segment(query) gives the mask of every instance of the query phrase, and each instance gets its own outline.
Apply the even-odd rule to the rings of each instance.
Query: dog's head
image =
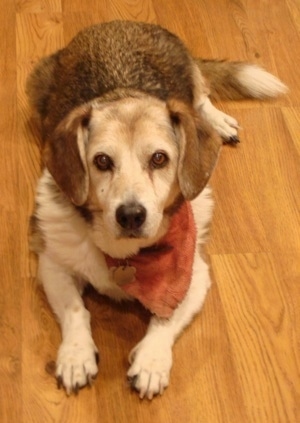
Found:
[[[106,103],[95,102],[81,106],[73,111],[59,124],[51,138],[47,140],[44,155],[46,165],[59,187],[76,206],[84,205],[97,215],[97,224],[100,231],[107,233],[110,239],[144,239],[155,238],[164,224],[164,218],[174,207],[180,198],[191,200],[197,196],[205,186],[215,165],[221,143],[219,136],[191,109],[180,101],[173,100],[166,103],[154,98],[145,96],[140,98],[128,98]]]

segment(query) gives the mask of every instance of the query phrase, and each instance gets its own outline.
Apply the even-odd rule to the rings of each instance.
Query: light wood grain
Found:
[[[209,245],[209,251],[227,253],[271,251],[299,251],[300,237],[300,196],[294,187],[300,186],[299,143],[295,127],[295,116],[291,109],[266,106],[259,104],[256,108],[244,109],[232,112],[241,124],[243,128],[241,132],[242,140],[241,145],[236,149],[224,148],[219,162],[212,179],[216,200],[215,217],[212,229],[213,236]],[[231,215],[231,224],[226,223]]]
[[[274,256],[268,252],[257,254],[213,255],[212,259],[221,299],[226,317],[227,327],[241,390],[244,405],[249,421],[272,421],[284,422],[297,421],[297,408],[299,404],[299,393],[296,388],[299,383],[300,374],[296,356],[298,349],[298,344],[294,336],[294,327],[297,323],[293,312],[297,307],[297,295],[294,299],[289,296],[289,290],[294,281],[290,280],[283,281],[277,273]],[[293,254],[293,260],[300,262],[300,254]],[[258,402],[264,404],[263,408],[258,406]]]
[[[16,139],[16,123],[17,115],[16,110],[17,100],[16,79],[15,20],[14,5],[6,2],[2,7],[2,14],[0,14],[0,48],[2,55],[0,62],[0,102],[1,106],[0,121],[1,146],[0,163],[1,172],[0,235],[0,274],[1,286],[0,309],[0,372],[1,376],[0,393],[0,415],[2,421],[17,421],[19,415],[22,415],[22,390],[21,357],[22,344],[21,340],[22,326],[20,310],[23,298],[20,294],[20,262],[18,258],[20,251],[20,241],[17,235],[20,230],[20,223],[17,198],[18,192],[18,164],[16,159],[17,155],[14,144]],[[19,398],[15,403],[14,397]],[[16,257],[12,256],[15,251]]]
[[[272,1],[140,0],[20,0],[12,1],[0,0],[0,108],[0,175],[0,270],[1,284],[0,311],[0,423],[101,422],[188,423],[296,423],[300,421],[300,215],[300,136],[300,69],[299,64],[300,38],[300,6],[297,0]],[[143,335],[150,316],[136,304],[116,305],[90,290],[85,295],[86,304],[92,315],[93,336],[101,354],[98,378],[92,388],[82,390],[78,396],[67,398],[63,391],[57,390],[53,372],[53,365],[60,340],[60,331],[44,293],[35,280],[36,258],[29,253],[27,241],[28,220],[34,204],[34,190],[40,170],[39,130],[32,118],[25,92],[26,77],[39,58],[62,47],[84,26],[113,19],[129,19],[160,23],[180,36],[195,55],[251,61],[262,65],[285,81],[290,87],[289,95],[272,102],[219,102],[218,107],[236,117],[241,124],[241,144],[236,148],[224,148],[211,182],[216,203],[214,219],[207,251],[211,262],[213,283],[203,310],[182,336],[174,349],[174,363],[170,385],[165,394],[152,402],[140,401],[136,393],[130,391],[126,381],[127,354]]]

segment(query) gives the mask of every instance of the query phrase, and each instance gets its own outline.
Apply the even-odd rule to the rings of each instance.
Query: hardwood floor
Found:
[[[0,422],[5,423],[95,422],[192,423],[295,423],[300,421],[300,138],[300,4],[298,0],[197,0],[0,0],[0,105],[0,172],[1,176],[0,201],[0,273],[1,277],[0,320]],[[28,221],[34,202],[34,190],[40,170],[39,132],[30,119],[31,114],[25,94],[26,78],[37,59],[64,46],[82,26],[114,19],[130,19],[159,23],[179,35],[196,56],[245,60],[261,64],[291,87],[288,95],[272,102],[219,102],[218,107],[239,119],[241,126],[241,144],[236,148],[225,147],[211,181],[216,204],[210,240],[207,249],[211,263],[213,284],[202,312],[182,336],[174,348],[174,363],[170,386],[162,397],[142,401],[126,385],[127,354],[144,333],[147,322],[147,313],[137,306],[128,305],[118,306],[91,291],[86,294],[86,303],[92,314],[93,335],[101,354],[99,375],[93,387],[68,398],[62,390],[58,390],[53,375],[53,363],[60,340],[60,332],[43,292],[35,282],[36,258],[29,254],[27,242]]]

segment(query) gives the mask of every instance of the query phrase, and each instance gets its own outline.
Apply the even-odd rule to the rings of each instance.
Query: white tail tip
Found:
[[[257,98],[276,97],[280,95],[284,94],[288,92],[288,87],[283,83],[276,77],[258,66],[256,65],[246,64],[241,67],[238,73],[237,78],[242,85],[250,92],[253,97]]]

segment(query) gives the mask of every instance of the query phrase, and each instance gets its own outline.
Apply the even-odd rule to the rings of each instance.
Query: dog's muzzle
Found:
[[[140,236],[142,227],[146,219],[147,212],[145,208],[141,205],[136,203],[131,203],[127,205],[121,205],[117,208],[116,213],[116,220],[118,224],[119,224],[123,231],[123,236],[136,237]]]

